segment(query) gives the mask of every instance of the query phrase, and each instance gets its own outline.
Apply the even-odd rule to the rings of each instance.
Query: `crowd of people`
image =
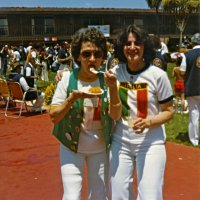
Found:
[[[16,81],[20,83],[24,92],[28,92],[25,100],[37,100],[31,109],[31,112],[40,112],[45,110],[44,103],[45,95],[44,97],[44,92],[38,91],[36,81],[38,80],[42,80],[49,83],[49,79],[48,75],[50,70],[54,71],[61,70],[65,68],[71,68],[73,59],[72,59],[70,51],[70,44],[66,41],[59,44],[46,46],[41,45],[43,44],[37,43],[33,44],[31,43],[26,47],[21,44],[18,46],[13,46],[5,45],[1,48],[0,53],[0,78],[5,79],[9,81]],[[35,94],[33,94],[33,89],[35,89]]]
[[[174,111],[177,112],[180,97],[182,111],[186,110],[186,99],[189,107],[189,139],[194,146],[199,145],[200,80],[200,34],[195,34],[191,39],[192,49],[185,53],[176,52],[170,55],[165,45],[158,36],[149,34],[143,29],[135,25],[130,25],[121,31],[115,45],[108,42],[102,33],[94,28],[81,29],[73,37],[71,43],[64,42],[58,46],[45,48],[39,45],[31,45],[25,49],[25,57],[20,52],[20,48],[12,48],[12,56],[7,44],[1,49],[1,74],[6,75],[5,62],[10,63],[11,71],[10,78],[21,83],[24,90],[34,87],[34,81],[39,75],[48,82],[48,70],[53,70],[57,72],[57,86],[52,99],[49,114],[54,125],[53,133],[60,142],[60,152],[61,172],[64,192],[62,200],[80,200],[83,178],[84,163],[86,163],[88,173],[88,199],[108,200],[110,198],[114,200],[133,200],[133,173],[137,170],[137,199],[146,200],[163,200],[163,183],[166,161],[166,136],[164,124],[173,118]],[[174,86],[171,85],[167,72],[167,63],[174,61],[176,65],[172,72],[175,82]],[[98,88],[97,92],[89,92],[91,88]],[[41,104],[43,97],[36,102]]]
[[[66,41],[64,41],[59,44],[51,45],[46,45],[39,43],[30,43],[26,48],[24,45],[20,44],[19,46],[5,45],[0,49],[0,76],[2,77],[6,77],[9,71],[17,64],[22,64],[25,68],[27,64],[29,64],[31,58],[35,59],[35,62],[34,67],[36,72],[35,73],[40,79],[48,82],[49,81],[48,76],[48,70],[57,71],[58,69],[62,69],[66,67],[72,67],[72,62],[73,60],[71,56],[70,49],[70,44]]]

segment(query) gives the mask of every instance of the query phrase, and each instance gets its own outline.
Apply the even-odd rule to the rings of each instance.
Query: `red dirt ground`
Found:
[[[49,118],[48,114],[29,115],[24,113],[20,119],[5,118],[3,114],[0,114],[0,200],[61,200],[62,194],[62,187],[59,160],[59,144],[51,133],[52,127],[53,126]],[[168,142],[166,146],[168,156],[165,176],[164,191],[164,200],[200,200],[200,149],[198,148],[188,147]],[[83,196],[83,200],[86,200],[86,183],[84,183]]]

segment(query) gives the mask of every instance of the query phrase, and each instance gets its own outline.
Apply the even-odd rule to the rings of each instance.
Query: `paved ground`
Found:
[[[61,200],[62,192],[62,187],[59,163],[59,145],[57,141],[51,133],[52,128],[52,124],[49,118],[48,114],[38,115],[24,115],[19,119],[5,118],[3,114],[0,114],[0,200]],[[172,143],[167,143],[167,153],[168,157],[166,169],[164,188],[164,200],[200,200],[200,149]],[[85,182],[83,192],[83,200],[86,200],[85,192],[87,187]]]

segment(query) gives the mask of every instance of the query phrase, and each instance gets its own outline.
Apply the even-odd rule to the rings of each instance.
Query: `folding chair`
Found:
[[[32,101],[30,100],[25,100],[25,99],[27,92],[23,92],[21,85],[17,82],[12,82],[8,81],[7,83],[9,91],[10,91],[10,97],[9,95],[6,107],[5,114],[6,117],[19,118],[21,115],[23,109],[23,105],[25,105],[26,111],[29,112],[27,104],[27,102]],[[8,112],[9,103],[11,100],[16,102],[16,107],[18,102],[19,104],[20,102],[19,114],[18,116],[10,115],[9,116],[7,110]]]
[[[7,102],[9,95],[10,97],[10,94],[7,84],[6,80],[0,79],[0,99],[4,101],[5,103],[5,109],[6,107]]]
[[[6,80],[0,79],[0,96],[1,98],[5,98],[9,97],[10,94],[9,91]]]

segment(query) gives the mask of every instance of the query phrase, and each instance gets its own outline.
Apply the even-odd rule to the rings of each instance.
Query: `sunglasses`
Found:
[[[143,45],[143,42],[141,41],[127,41],[125,44],[125,46],[129,46],[130,47],[133,43],[134,45],[135,46],[139,46]]]
[[[95,58],[99,58],[103,57],[103,52],[101,51],[83,51],[82,53],[81,51],[81,56],[87,59],[91,57],[92,55],[92,53]]]

